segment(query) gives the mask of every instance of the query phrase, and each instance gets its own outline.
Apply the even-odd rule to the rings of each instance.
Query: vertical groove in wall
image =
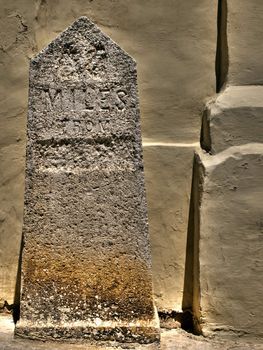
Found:
[[[208,107],[206,107],[203,113],[202,120],[201,130],[200,139],[200,144],[202,149],[211,154],[212,143],[211,139],[210,124],[210,113]]]
[[[184,312],[191,311],[193,318],[193,332],[196,334],[202,334],[201,323],[201,311],[200,300],[201,296],[200,285],[200,266],[199,255],[200,233],[200,212],[203,189],[203,185],[205,173],[204,167],[198,154],[195,154],[193,162],[192,184],[188,223],[185,269],[184,286],[182,308]],[[229,62],[228,52],[227,31],[227,0],[218,0],[217,31],[217,46],[215,67],[216,73],[216,90],[218,94],[227,82]],[[207,152],[211,153],[211,141],[208,109],[206,109],[203,116],[201,133],[200,138],[201,147]]]
[[[218,0],[218,7],[217,30],[217,40],[216,63],[216,91],[219,92],[226,83],[227,81],[229,62],[228,52],[227,31],[227,0]]]
[[[185,270],[184,287],[182,307],[184,312],[188,310],[192,312],[193,316],[193,325],[195,334],[201,334],[200,319],[201,315],[200,310],[200,296],[199,249],[200,225],[200,209],[203,183],[204,171],[201,161],[197,153],[195,154],[193,164],[192,186],[190,203],[188,227],[186,254]]]

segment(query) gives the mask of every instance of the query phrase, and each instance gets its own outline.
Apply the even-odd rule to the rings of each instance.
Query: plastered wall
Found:
[[[227,12],[227,40],[229,63],[228,81],[229,85],[262,85],[263,81],[263,67],[262,63],[263,51],[262,39],[263,31],[262,21],[263,15],[263,5],[261,0],[253,0],[249,1],[243,0],[223,0],[226,2]]]
[[[200,322],[203,334],[235,336],[240,338],[250,337],[262,339],[262,238],[262,209],[263,141],[262,132],[263,68],[262,61],[263,53],[262,34],[263,2],[258,0],[247,1],[243,0],[222,0],[220,4],[221,34],[219,51],[221,59],[221,70],[225,75],[220,94],[208,103],[206,112],[204,114],[201,146],[209,153],[200,152],[201,163],[197,162],[199,169],[199,196],[196,201],[194,213],[196,245],[195,250],[197,268],[193,294],[193,309]]]
[[[198,146],[203,105],[215,92],[215,64],[217,29],[217,1],[211,0],[88,0],[8,0],[0,0],[0,108],[0,297],[12,303],[14,294],[20,246],[23,208],[24,174],[28,80],[28,64],[31,57],[45,46],[78,17],[82,15],[88,16],[107,34],[136,59],[137,63],[144,150],[144,157],[153,264],[155,300],[160,310],[180,310],[182,301],[187,227],[191,181],[193,152]]]

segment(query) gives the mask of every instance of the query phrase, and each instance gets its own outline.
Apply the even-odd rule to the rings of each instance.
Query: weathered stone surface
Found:
[[[158,326],[152,299],[152,282],[146,204],[144,185],[136,74],[136,65],[133,59],[122,50],[85,17],[81,17],[36,57],[31,61],[30,78],[25,208],[23,232],[24,242],[22,272],[23,276],[21,310],[21,318],[16,329],[16,334],[26,337],[48,339],[88,338],[148,342],[158,339]]]
[[[200,288],[200,298],[199,303],[202,330],[206,336],[212,332],[222,335],[255,336],[263,336],[262,331],[263,327],[262,316],[263,311],[262,298],[263,269],[262,260],[263,249],[262,240],[262,222],[263,214],[262,207],[263,145],[258,143],[232,147],[214,156],[206,155],[201,156],[202,161],[200,165],[203,170],[202,190],[200,202],[196,201],[196,212],[200,209],[200,230],[195,232],[199,236],[199,254],[200,268],[196,272],[201,274],[196,277],[196,281],[200,280],[200,286],[196,285],[196,290]],[[195,305],[195,311],[199,314],[198,305]]]
[[[259,131],[263,129],[263,120],[262,116],[263,112],[263,87],[259,86],[231,86],[233,87],[228,87],[213,101],[208,104],[203,117],[202,134],[201,141],[202,147],[212,154],[215,154],[224,150],[229,147],[236,146],[248,143],[263,142],[263,133]]]
[[[110,1],[106,0],[89,1],[85,0],[69,1],[39,1],[35,3],[25,0],[0,0],[0,29],[5,34],[0,36],[0,74],[1,78],[0,140],[1,169],[0,174],[0,197],[6,197],[0,200],[0,209],[7,217],[5,223],[0,222],[1,235],[9,247],[0,258],[0,274],[5,276],[5,287],[0,280],[1,296],[13,303],[14,289],[16,277],[16,268],[21,237],[21,230],[24,187],[23,183],[28,83],[28,58],[37,53],[78,17],[84,14],[93,20],[115,41],[135,58],[138,64],[138,73],[143,139],[152,142],[196,143],[199,139],[200,127],[200,116],[203,106],[203,99],[213,95],[215,90],[214,62],[216,47],[216,30],[217,0],[200,0],[174,1],[150,0],[146,3],[140,0],[127,1],[119,0]],[[189,198],[189,179],[183,174],[179,176],[180,170],[178,174],[181,185],[178,189],[178,222],[182,221],[189,214],[185,203]],[[171,214],[163,217],[163,224],[159,236],[154,229],[152,245],[160,247],[153,259],[160,261],[160,253],[165,259],[162,266],[166,266],[168,245],[162,250],[158,237],[167,235],[165,229],[177,221]],[[164,292],[158,303],[162,309],[170,307],[169,297],[173,291],[165,284]],[[156,178],[146,189],[148,194],[153,198],[163,184],[162,179]],[[178,241],[181,236],[180,246],[184,244],[187,222],[178,225]],[[178,287],[173,295],[177,305],[181,303],[181,293],[177,293]],[[178,255],[172,243],[169,253],[175,261]],[[185,159],[178,160],[177,168],[185,169]],[[171,267],[162,271],[167,277],[171,275]],[[181,277],[176,276],[172,283],[180,285]],[[7,254],[11,263],[13,268],[6,267]],[[176,155],[183,149],[177,147]],[[155,221],[149,226],[154,228]],[[181,253],[179,257],[181,263]]]

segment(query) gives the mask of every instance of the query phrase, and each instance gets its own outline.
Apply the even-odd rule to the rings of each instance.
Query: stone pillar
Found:
[[[16,334],[25,337],[45,339],[84,339],[89,338],[125,341],[152,342],[159,338],[157,317],[153,306],[151,264],[143,171],[141,138],[137,89],[136,62],[85,17],[81,17],[37,56],[31,61],[30,76],[26,185],[24,222],[23,229],[24,242],[22,272],[21,318],[16,328]]]

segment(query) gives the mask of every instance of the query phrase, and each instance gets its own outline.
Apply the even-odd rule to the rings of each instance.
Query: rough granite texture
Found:
[[[85,17],[81,17],[30,62],[30,76],[25,205],[23,236],[21,317],[16,329],[16,334],[25,337],[44,339],[51,338],[64,340],[78,338],[106,339],[124,341],[152,342],[158,339],[158,324],[153,306],[151,265],[145,193],[144,186],[136,68],[135,61]]]

